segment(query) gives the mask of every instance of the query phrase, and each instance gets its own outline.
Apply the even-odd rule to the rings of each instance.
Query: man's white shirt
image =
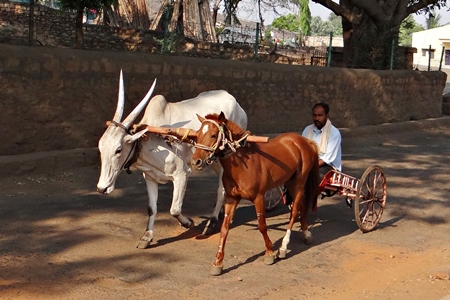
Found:
[[[330,136],[328,140],[327,149],[325,154],[319,154],[319,158],[323,160],[327,164],[334,167],[340,171],[341,171],[342,167],[341,156],[341,135],[339,131],[336,127],[332,126],[331,129]],[[313,126],[313,132],[312,139],[318,146],[320,143],[322,130],[320,130],[313,124],[306,126],[302,133],[302,136],[306,137],[311,127]]]

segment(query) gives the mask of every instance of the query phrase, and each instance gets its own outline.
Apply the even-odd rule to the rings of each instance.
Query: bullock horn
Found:
[[[155,79],[153,84],[150,89],[146,95],[130,114],[127,117],[122,123],[125,127],[129,129],[132,123],[135,119],[137,117],[148,102],[152,94],[156,84],[156,79]]]
[[[122,69],[120,72],[119,86],[118,101],[118,102],[115,114],[113,120],[114,121],[118,123],[120,123],[121,118],[122,118],[124,107],[124,93],[123,78]]]

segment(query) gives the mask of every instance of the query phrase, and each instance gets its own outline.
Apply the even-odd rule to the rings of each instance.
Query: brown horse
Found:
[[[211,114],[203,118],[197,115],[202,124],[197,133],[195,151],[190,162],[194,169],[201,169],[218,158],[224,170],[222,181],[226,192],[224,215],[224,220],[221,228],[219,245],[212,271],[212,275],[221,275],[226,241],[230,225],[233,219],[236,208],[242,198],[253,201],[258,219],[258,228],[264,238],[266,249],[264,260],[265,264],[272,264],[275,256],[272,247],[272,243],[267,233],[267,227],[265,217],[265,205],[264,196],[266,191],[281,185],[285,184],[294,200],[292,205],[289,226],[278,253],[279,258],[285,257],[292,227],[300,212],[301,229],[308,245],[312,240],[306,218],[308,209],[316,205],[319,181],[318,151],[315,143],[295,133],[284,133],[270,140],[266,143],[247,143],[246,138],[249,134],[234,123],[226,119],[222,111],[220,115]]]

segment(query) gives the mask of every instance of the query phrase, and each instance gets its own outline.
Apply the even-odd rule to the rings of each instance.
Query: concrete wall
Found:
[[[311,106],[321,100],[331,105],[331,120],[337,127],[348,127],[440,117],[442,113],[442,92],[446,79],[446,74],[441,72],[355,70],[307,66],[300,66],[169,56],[141,53],[92,51],[56,48],[17,46],[0,44],[0,141],[0,155],[10,155],[44,151],[91,147],[95,147],[104,129],[104,122],[112,118],[116,106],[119,70],[124,69],[126,96],[126,114],[145,95],[154,78],[158,78],[155,94],[162,94],[170,101],[177,101],[193,97],[203,91],[215,89],[225,89],[235,96],[249,116],[249,128],[254,134],[300,131],[311,121]]]

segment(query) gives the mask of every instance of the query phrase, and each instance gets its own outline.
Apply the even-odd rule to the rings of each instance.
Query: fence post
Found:
[[[167,52],[168,36],[169,34],[168,29],[168,25],[170,16],[169,9],[166,8],[164,15],[164,37],[163,46],[161,52],[161,53],[165,53]]]
[[[33,45],[34,29],[34,12],[35,2],[34,0],[30,0],[30,4],[29,23],[29,30],[28,43],[31,47]]]
[[[258,58],[259,42],[259,36],[260,26],[260,22],[256,23],[256,34],[254,46],[254,59],[257,60]]]
[[[430,71],[431,57],[431,45],[429,45],[428,58],[428,71]]]
[[[441,71],[443,58],[445,50],[445,46],[443,46],[442,49],[440,61],[439,67],[439,71]]]
[[[329,67],[331,62],[331,56],[332,46],[332,42],[333,32],[330,32],[330,40],[328,49],[327,62],[327,67]]]
[[[390,65],[390,70],[392,70],[393,69],[394,57],[395,40],[395,39],[394,37],[392,40],[391,46],[391,50]]]

